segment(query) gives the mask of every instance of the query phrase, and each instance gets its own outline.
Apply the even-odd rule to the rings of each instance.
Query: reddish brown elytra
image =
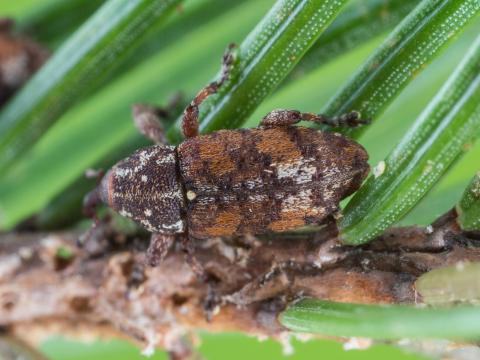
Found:
[[[347,125],[354,126],[364,123],[356,112],[333,118],[290,110],[274,110],[263,118],[259,127],[251,129],[223,130],[206,135],[198,135],[198,106],[210,94],[214,93],[225,80],[232,60],[230,51],[224,57],[224,70],[222,78],[202,89],[184,112],[183,129],[186,140],[177,147],[166,145],[159,120],[152,108],[140,105],[134,106],[134,119],[141,132],[154,141],[156,145],[142,149],[116,164],[104,177],[97,193],[103,202],[122,215],[131,218],[153,233],[148,255],[152,266],[160,261],[177,238],[188,248],[192,239],[206,239],[212,237],[287,231],[311,224],[323,224],[338,211],[340,201],[357,190],[369,172],[368,155],[361,145],[337,133],[325,132],[293,125],[302,120],[338,126]]]

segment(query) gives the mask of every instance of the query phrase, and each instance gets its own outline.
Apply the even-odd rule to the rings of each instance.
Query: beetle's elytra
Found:
[[[310,224],[321,224],[331,214],[338,210],[338,202],[358,189],[368,171],[367,154],[362,147],[340,135],[301,127],[279,127],[239,130],[228,130],[187,140],[178,147],[179,172],[187,197],[185,206],[187,226],[191,235],[196,238],[204,238],[242,234],[258,234],[270,231],[286,231]]]
[[[183,129],[187,139],[177,147],[165,145],[160,123],[153,109],[145,106],[136,106],[133,116],[139,129],[158,144],[137,151],[114,166],[102,180],[97,195],[115,211],[136,221],[154,234],[149,251],[151,262],[156,263],[164,256],[176,236],[185,239],[206,239],[210,237],[288,231],[310,224],[322,224],[337,211],[340,201],[357,190],[369,172],[368,155],[362,146],[340,134],[292,125],[302,120],[335,125],[357,125],[362,123],[357,112],[334,118],[291,110],[274,110],[265,117],[257,129],[223,130],[211,134],[198,136],[198,105],[210,94],[216,91],[227,75],[225,70],[221,81],[212,83],[200,92],[184,112]],[[228,54],[224,58],[224,64],[229,65],[231,59]]]

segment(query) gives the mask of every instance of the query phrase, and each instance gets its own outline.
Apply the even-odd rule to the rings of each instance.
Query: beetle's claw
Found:
[[[351,112],[340,116],[339,121],[339,125],[341,125],[351,127],[355,127],[365,125],[367,125],[371,123],[371,119],[362,119],[361,117],[361,113],[357,111],[353,111]]]
[[[214,282],[211,279],[206,281],[207,283],[207,294],[204,300],[203,305],[204,312],[205,316],[207,322],[211,322],[213,318],[219,312],[222,303],[222,299],[219,295],[214,286]]]

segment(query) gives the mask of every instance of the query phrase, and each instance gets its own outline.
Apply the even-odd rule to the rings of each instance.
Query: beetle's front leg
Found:
[[[147,261],[150,266],[154,267],[159,265],[165,258],[176,239],[176,234],[169,234],[153,233],[151,237],[150,244],[147,250]]]
[[[182,131],[185,138],[194,137],[198,135],[199,120],[198,120],[200,104],[209,96],[217,92],[218,90],[228,78],[231,72],[231,70],[235,61],[235,54],[236,44],[230,44],[223,56],[222,61],[222,70],[220,79],[212,82],[198,92],[198,93],[184,111],[182,122]]]
[[[203,302],[203,308],[206,320],[210,322],[215,314],[218,310],[221,304],[222,299],[216,289],[217,280],[210,276],[204,267],[199,261],[195,255],[195,239],[184,234],[182,240],[182,246],[186,254],[186,260],[189,265],[199,280],[207,285],[207,293]]]
[[[195,255],[195,240],[186,233],[186,234],[181,235],[181,245],[186,255],[186,260],[189,265],[193,271],[200,280],[204,282],[208,280],[208,277],[204,267],[198,260]]]
[[[322,124],[334,127],[355,127],[367,124],[371,121],[362,119],[360,113],[356,111],[354,111],[338,116],[330,117],[321,114],[305,113],[295,110],[276,109],[270,112],[260,121],[260,126],[270,127],[283,126],[289,126],[297,123],[301,121],[308,121],[320,124]]]
[[[136,104],[132,106],[132,114],[135,125],[140,133],[157,145],[163,145],[168,143],[163,126],[160,120],[161,112],[164,110],[143,104]]]
[[[132,112],[134,123],[139,132],[156,144],[161,145],[167,145],[168,141],[165,135],[164,127],[162,124],[162,120],[167,120],[182,101],[181,102],[182,96],[177,92],[170,100],[166,107],[156,107],[144,104],[136,104],[132,106]]]
[[[164,260],[175,241],[180,241],[182,248],[186,255],[186,260],[189,265],[197,277],[202,281],[207,281],[207,273],[202,265],[195,256],[195,248],[193,239],[189,238],[187,234],[173,234],[153,233],[150,240],[150,244],[147,250],[147,257],[146,259],[148,264],[153,267],[157,266]]]
[[[203,302],[203,309],[205,317],[207,322],[211,322],[213,317],[219,310],[222,303],[222,299],[219,293],[216,289],[216,282],[212,279],[208,279],[206,282],[207,289],[207,293],[205,298]]]

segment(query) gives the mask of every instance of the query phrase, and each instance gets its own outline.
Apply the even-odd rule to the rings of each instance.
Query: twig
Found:
[[[211,331],[238,331],[257,336],[280,337],[285,331],[277,321],[277,316],[289,301],[299,296],[310,296],[328,300],[361,303],[413,303],[421,301],[414,292],[414,283],[418,276],[434,268],[455,264],[460,261],[480,261],[480,248],[476,247],[478,240],[462,233],[456,224],[456,213],[452,210],[428,228],[410,227],[392,229],[366,247],[344,247],[337,242],[335,226],[326,227],[316,232],[227,239],[213,239],[196,244],[197,257],[207,270],[211,280],[207,283],[198,280],[186,262],[180,249],[174,249],[164,262],[155,268],[146,267],[144,252],[148,241],[141,236],[117,237],[111,241],[102,254],[92,257],[74,245],[79,233],[55,233],[51,234],[25,233],[0,235],[0,324],[31,344],[54,332],[82,337],[95,335],[128,337],[150,348],[162,347],[175,354],[186,354],[189,336],[196,329]],[[211,322],[206,321],[204,307],[209,300],[219,305]]]

